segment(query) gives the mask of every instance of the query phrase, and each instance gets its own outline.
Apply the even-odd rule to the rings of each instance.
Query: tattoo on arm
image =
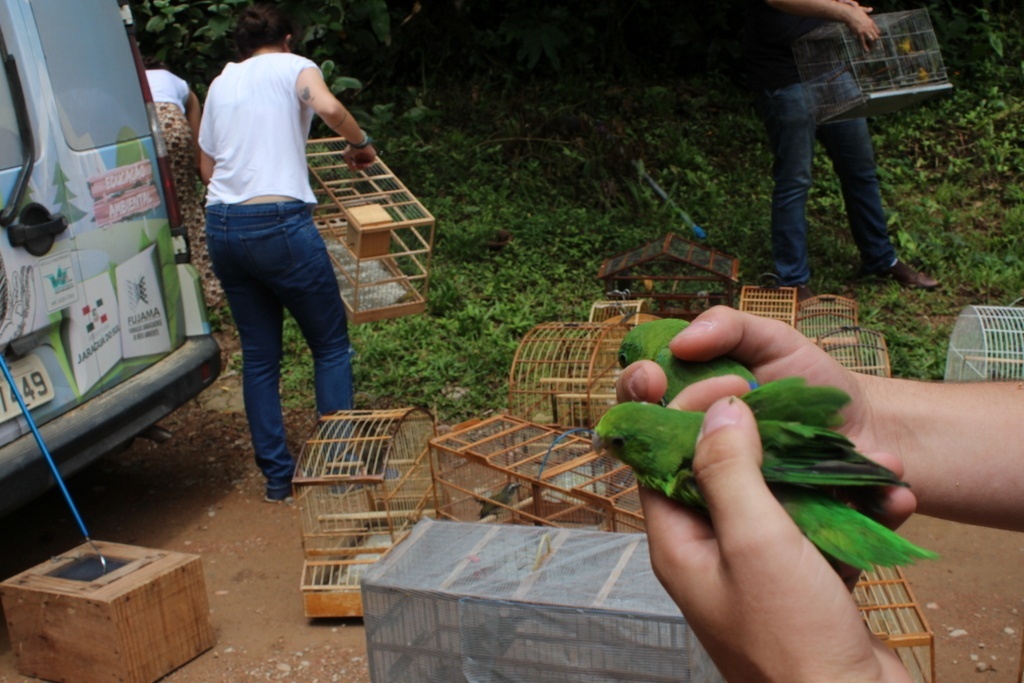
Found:
[[[300,99],[304,102],[308,102],[312,101],[313,97],[309,87],[308,86],[301,89],[300,94]]]

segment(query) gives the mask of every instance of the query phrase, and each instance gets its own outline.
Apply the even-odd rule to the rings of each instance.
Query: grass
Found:
[[[591,303],[606,297],[596,273],[604,259],[670,232],[690,236],[677,212],[640,183],[631,161],[638,159],[675,202],[708,230],[707,244],[739,258],[741,283],[755,283],[772,268],[769,251],[770,157],[747,94],[722,78],[706,79],[675,83],[540,82],[505,91],[474,83],[424,91],[396,90],[389,106],[360,117],[381,143],[386,162],[438,219],[426,314],[351,326],[359,407],[421,405],[449,424],[504,409],[508,374],[518,344],[527,331],[543,322],[585,320]],[[1024,272],[1019,245],[1024,237],[1024,153],[1019,144],[1024,127],[1023,102],[1002,91],[978,93],[956,82],[953,95],[871,121],[891,234],[902,259],[942,279],[941,292],[902,290],[895,283],[857,280],[858,255],[849,235],[838,185],[822,152],[815,162],[816,183],[808,209],[813,290],[853,297],[860,305],[861,324],[885,335],[895,376],[929,380],[942,379],[949,336],[957,316],[966,304],[1009,305],[1021,297]],[[289,354],[284,389],[289,407],[312,409],[310,362],[296,327],[288,322]],[[501,228],[514,236],[507,248],[493,253],[485,244]]]

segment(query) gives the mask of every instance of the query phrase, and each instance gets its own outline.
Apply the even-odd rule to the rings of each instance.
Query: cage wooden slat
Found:
[[[640,317],[640,314],[650,314],[650,306],[648,300],[644,299],[608,299],[594,302],[591,306],[588,319],[589,322],[605,322],[618,318],[620,322],[623,317],[628,318],[625,322],[629,325],[629,320]]]
[[[621,371],[618,362],[618,347],[630,327],[593,322],[568,323],[542,323],[526,333],[515,353],[509,374],[508,413],[532,422],[570,427],[591,427],[615,402],[615,380]]]
[[[747,285],[742,287],[738,306],[738,310],[768,318],[782,321],[792,326],[796,325],[797,299],[797,290],[793,287],[764,287]]]
[[[735,257],[681,238],[673,234],[668,235],[607,259],[599,269],[598,278],[604,281],[606,291],[629,292],[631,296],[649,300],[652,313],[660,316],[691,319],[704,310],[718,304],[733,305],[735,299],[739,265]]]
[[[405,537],[418,520],[433,513],[433,482],[430,469],[429,440],[436,434],[433,418],[427,411],[415,408],[340,411],[320,418],[303,446],[292,482],[299,514],[304,552],[307,562],[302,594],[308,617],[358,616],[358,580],[352,580],[352,573],[363,570]]]
[[[346,145],[343,138],[311,139],[307,145],[307,160],[311,181],[318,203],[314,213],[314,220],[325,242],[334,267],[349,320],[354,323],[369,322],[420,313],[425,310],[435,226],[434,218],[380,159],[362,171],[350,171],[340,154]],[[364,226],[362,220],[377,221]]]
[[[855,372],[884,377],[891,377],[891,367],[887,345],[881,333],[857,326],[849,326],[835,329],[818,336],[816,343],[845,367]]]
[[[838,328],[859,326],[859,306],[855,300],[835,295],[826,294],[811,297],[797,304],[796,323],[797,329],[810,339],[815,340],[820,336]]]

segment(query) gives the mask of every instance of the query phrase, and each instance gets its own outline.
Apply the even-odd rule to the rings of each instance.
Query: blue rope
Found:
[[[549,446],[541,462],[537,477],[538,481],[540,479],[545,467],[548,457],[556,445],[564,438],[572,433],[581,432],[593,433],[593,430],[589,428],[573,428],[562,433],[555,438]]]
[[[85,539],[96,551],[99,557],[105,573],[106,573],[106,560],[92,541],[85,524],[43,439],[18,388],[15,380],[1,352],[0,354],[0,367],[9,385],[14,396],[26,419],[28,425],[46,461],[50,468],[55,480],[65,499]]]

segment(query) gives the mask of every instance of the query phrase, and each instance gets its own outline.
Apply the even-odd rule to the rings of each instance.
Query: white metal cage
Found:
[[[945,381],[989,381],[1024,379],[1024,307],[968,306],[962,310],[952,331],[947,355]]]
[[[951,89],[937,40],[926,9],[915,10],[871,15],[882,34],[866,52],[860,39],[843,24],[831,22],[811,32],[794,42],[792,50],[817,122],[878,115],[907,107]]]

